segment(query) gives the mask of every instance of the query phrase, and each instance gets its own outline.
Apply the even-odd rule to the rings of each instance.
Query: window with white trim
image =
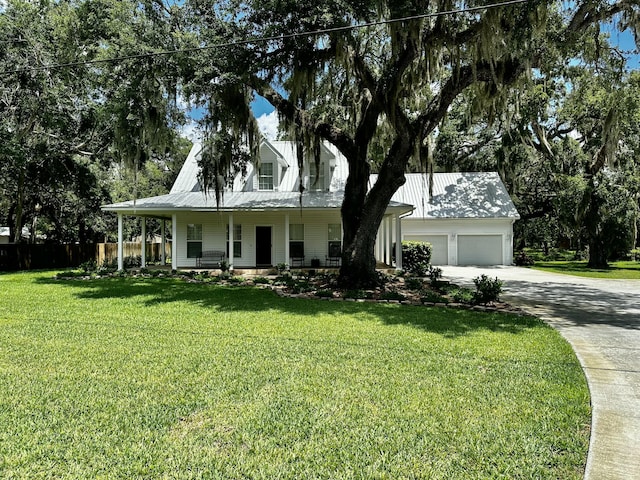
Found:
[[[265,162],[260,165],[259,170],[259,185],[258,183],[259,190],[274,190],[274,164],[270,162]]]
[[[289,224],[289,251],[290,257],[296,258],[300,258],[305,256],[304,251],[304,224]]]
[[[197,258],[201,256],[202,250],[202,224],[187,224],[187,258]]]
[[[322,162],[316,165],[315,161],[310,162],[309,171],[310,171],[308,188],[309,190],[320,191],[325,190],[325,180],[324,163]]]
[[[233,224],[233,238],[234,258],[238,258],[242,257],[242,228],[241,224]],[[229,225],[227,224],[226,232],[227,258],[229,258]]]
[[[328,224],[328,257],[337,257],[341,256],[341,243],[342,237],[341,224]]]

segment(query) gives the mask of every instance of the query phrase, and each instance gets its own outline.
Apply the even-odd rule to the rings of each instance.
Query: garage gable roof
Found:
[[[393,201],[405,203],[415,206],[415,210],[408,218],[412,219],[425,218],[443,219],[462,218],[509,218],[516,219],[520,217],[498,173],[494,172],[459,172],[457,173],[434,173],[432,195],[429,199],[429,177],[425,174],[406,174],[406,183],[394,194]]]

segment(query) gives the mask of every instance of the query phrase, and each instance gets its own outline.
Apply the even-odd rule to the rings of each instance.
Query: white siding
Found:
[[[233,224],[242,226],[242,257],[232,259],[234,268],[255,267],[256,263],[256,226],[272,226],[272,264],[285,263],[290,263],[290,259],[285,259],[285,242],[290,241],[285,236],[285,213],[275,212],[234,212],[233,217]],[[203,225],[203,250],[221,250],[226,251],[226,231],[229,219],[228,213],[207,212],[178,214],[177,255],[177,264],[179,268],[195,268],[196,259],[186,258],[186,246],[187,224],[194,223],[199,223]],[[308,266],[313,258],[318,258],[324,266],[328,245],[328,223],[341,223],[338,208],[335,213],[304,210],[289,213],[290,223],[301,223],[305,225],[305,261]]]

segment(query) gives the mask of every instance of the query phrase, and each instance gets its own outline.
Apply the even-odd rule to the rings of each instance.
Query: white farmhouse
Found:
[[[102,206],[103,210],[117,212],[119,221],[119,246],[123,244],[122,229],[123,216],[151,217],[172,221],[172,269],[209,267],[209,260],[218,263],[223,259],[234,269],[267,267],[282,263],[304,267],[338,267],[342,241],[342,229],[340,212],[348,170],[346,159],[331,144],[323,144],[318,172],[314,161],[306,159],[300,176],[293,142],[265,141],[260,146],[260,169],[250,166],[245,176],[238,176],[217,205],[213,192],[205,194],[198,181],[197,159],[202,146],[194,145],[169,194]],[[407,182],[394,196],[385,213],[378,235],[375,252],[377,262],[393,266],[401,240],[418,240],[431,242],[433,246],[432,264],[511,264],[513,255],[513,222],[520,217],[497,173],[457,173],[452,174],[435,174],[431,199],[429,193],[428,176],[421,174],[406,174]],[[305,193],[299,195],[301,181]],[[122,253],[118,259],[122,269]],[[394,267],[402,268],[399,260]]]

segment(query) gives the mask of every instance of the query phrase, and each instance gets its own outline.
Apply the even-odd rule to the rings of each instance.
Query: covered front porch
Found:
[[[247,271],[267,270],[283,264],[292,269],[336,269],[340,267],[342,247],[342,225],[339,216],[319,212],[303,214],[296,212],[175,212],[171,214],[169,228],[167,224],[167,216],[152,215],[148,213],[136,215],[118,211],[118,269],[124,269],[124,222],[131,217],[137,217],[141,224],[141,267],[146,267],[147,218],[160,219],[162,243],[166,241],[169,231],[171,238],[171,257],[167,259],[163,250],[160,265],[165,265],[169,259],[171,269],[212,269],[223,267],[232,271],[238,270]],[[384,217],[378,232],[375,249],[375,256],[380,268],[402,270],[401,248],[402,230],[402,221],[400,213],[388,213]],[[216,253],[216,264],[203,262],[203,257],[212,253]]]

